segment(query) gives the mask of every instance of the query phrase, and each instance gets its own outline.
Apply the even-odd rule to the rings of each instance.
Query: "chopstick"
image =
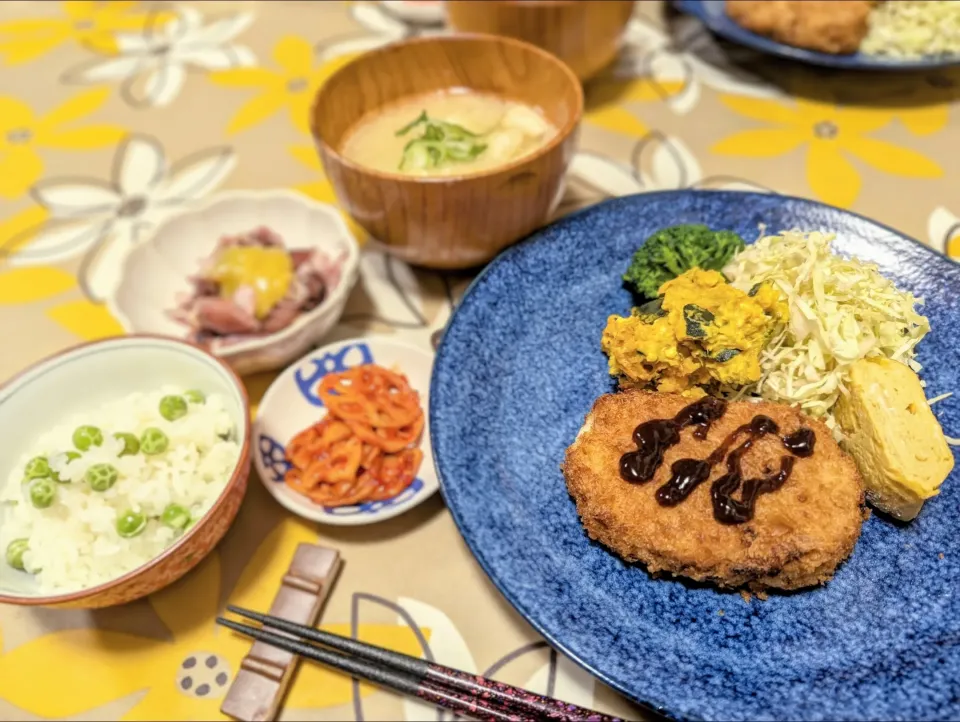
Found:
[[[479,700],[457,697],[455,693],[418,680],[408,675],[330,650],[324,649],[261,629],[217,617],[217,623],[258,640],[348,673],[352,676],[380,686],[423,699],[433,704],[479,720],[490,720],[496,722],[521,722],[534,718],[524,717],[488,706]]]
[[[297,624],[284,619],[229,605],[229,611],[275,629],[330,647],[325,649],[264,630],[219,618],[216,622],[242,633],[340,669],[367,680],[479,719],[504,720],[533,720],[552,719],[573,722],[622,722],[616,718],[506,684],[349,638]]]

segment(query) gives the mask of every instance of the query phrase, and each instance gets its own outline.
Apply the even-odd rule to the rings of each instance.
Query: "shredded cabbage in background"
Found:
[[[914,310],[923,301],[898,288],[873,265],[833,255],[829,247],[835,235],[794,230],[764,237],[737,255],[723,271],[734,286],[748,292],[754,285],[766,281],[774,283],[788,300],[791,315],[788,325],[777,330],[761,356],[761,379],[755,384],[726,394],[736,398],[754,394],[771,401],[793,405],[824,421],[838,438],[842,437],[831,411],[847,388],[849,366],[862,358],[885,357],[907,364],[917,373],[921,367],[914,359],[916,346],[929,330],[929,320]]]
[[[883,55],[902,59],[936,55],[960,53],[960,3],[955,0],[942,1],[920,0],[890,0],[880,3],[869,15],[869,32],[859,47],[862,52],[873,55]]]

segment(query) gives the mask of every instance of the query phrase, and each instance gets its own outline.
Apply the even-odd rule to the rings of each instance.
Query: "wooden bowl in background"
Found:
[[[495,34],[512,37],[531,43],[552,53],[568,64],[582,81],[589,79],[612,61],[618,52],[621,38],[634,9],[634,0],[447,0],[446,7],[448,23],[457,31]]]
[[[505,247],[545,224],[562,196],[564,176],[575,151],[583,108],[583,92],[577,78],[566,65],[542,49],[514,39],[483,34],[411,39],[366,53],[336,72],[319,91],[312,110],[312,129],[324,169],[343,208],[389,252],[415,265],[447,269],[467,268],[485,263]],[[491,93],[539,107],[560,132],[546,146],[512,163],[488,171],[453,177],[416,177],[382,173],[358,165],[344,158],[339,151],[348,131],[363,118],[407,97],[452,88],[465,88]]]

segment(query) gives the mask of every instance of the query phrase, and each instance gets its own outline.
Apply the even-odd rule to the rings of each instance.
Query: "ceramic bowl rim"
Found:
[[[121,278],[128,278],[131,259],[136,250],[147,245],[154,245],[161,232],[174,222],[184,218],[198,217],[213,207],[225,203],[247,200],[267,200],[274,199],[289,200],[313,210],[320,210],[332,217],[341,230],[347,249],[347,256],[342,263],[340,281],[316,308],[302,314],[287,327],[276,332],[230,345],[212,354],[220,358],[232,359],[247,353],[267,349],[292,338],[336,307],[338,303],[350,293],[359,270],[361,253],[359,243],[336,207],[285,188],[253,190],[235,189],[218,192],[164,219],[153,228],[148,237],[129,251],[121,263]],[[107,307],[130,335],[163,335],[145,331],[138,331],[118,302],[117,294],[123,284],[122,280],[113,287],[105,300]],[[192,343],[183,337],[167,336],[188,343]]]
[[[0,385],[0,393],[18,385],[27,375],[55,361],[96,346],[110,346],[120,341],[150,340],[187,348],[192,352],[206,357],[223,370],[232,383],[244,410],[244,437],[237,462],[230,477],[214,503],[193,527],[172,544],[150,560],[120,576],[94,586],[66,593],[43,596],[11,596],[0,592],[0,604],[9,604],[21,606],[57,606],[96,596],[109,589],[118,587],[151,570],[175,554],[206,524],[213,519],[226,502],[227,497],[244,474],[244,467],[249,465],[252,428],[249,411],[249,398],[241,379],[224,360],[196,345],[183,340],[157,334],[140,333],[117,336],[80,343],[58,351],[31,364]]]
[[[530,43],[512,37],[483,33],[458,33],[452,35],[415,37],[398,40],[364,52],[337,70],[317,92],[310,107],[310,131],[320,155],[328,154],[344,167],[358,174],[372,178],[379,182],[389,181],[408,188],[418,186],[441,187],[462,183],[487,179],[512,172],[528,164],[548,156],[563,146],[576,131],[582,121],[585,103],[583,85],[572,69],[557,56]],[[491,47],[498,45],[511,45],[525,52],[536,55],[558,67],[574,90],[576,108],[571,117],[548,143],[532,152],[505,165],[498,165],[486,170],[451,176],[412,176],[377,171],[349,160],[323,138],[317,127],[317,112],[320,101],[330,93],[331,81],[361,62],[392,51],[425,44],[454,44],[466,41],[480,41]]]
[[[430,357],[430,352],[408,341],[383,334],[375,334],[368,336],[354,336],[331,341],[311,349],[292,362],[272,380],[260,399],[251,429],[256,430],[265,416],[264,411],[268,406],[271,394],[275,393],[281,382],[290,371],[314,355],[325,353],[334,348],[360,343],[369,344],[383,343],[406,349]],[[271,491],[270,482],[259,471],[259,453],[254,453],[251,460],[258,477],[270,496],[283,508],[303,519],[324,525],[340,527],[356,527],[367,526],[394,518],[410,511],[440,491],[441,484],[438,470],[435,469],[436,483],[435,487],[426,493],[421,494],[419,500],[409,506],[388,512],[371,514],[362,521],[346,522],[342,521],[345,517],[337,517],[331,522],[331,515],[327,513],[307,515],[308,507],[302,507],[298,504],[291,504]],[[435,465],[428,405],[424,407],[425,425],[423,436],[429,438],[431,443],[431,453],[428,457],[425,453],[421,466],[428,461]],[[427,375],[426,391],[429,396],[432,384],[433,370],[433,361],[431,356],[431,366]]]

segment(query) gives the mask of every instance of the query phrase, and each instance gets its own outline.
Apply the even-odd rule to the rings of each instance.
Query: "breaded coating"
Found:
[[[770,588],[790,590],[828,582],[839,563],[850,554],[858,538],[865,515],[863,482],[852,459],[840,449],[827,427],[789,407],[773,403],[730,402],[722,418],[712,425],[705,440],[695,440],[693,427],[682,430],[680,443],[668,449],[652,481],[641,484],[628,483],[619,476],[620,456],[637,448],[631,436],[636,426],[650,420],[672,418],[691,401],[678,395],[633,390],[601,396],[595,403],[574,443],[567,449],[563,472],[587,534],[630,562],[641,561],[651,573],[664,572],[731,588],[745,586],[754,592]],[[775,421],[783,434],[789,434],[804,426],[815,431],[816,439],[813,456],[796,459],[791,476],[779,490],[758,496],[753,520],[737,525],[722,524],[714,518],[710,489],[712,481],[728,471],[724,463],[717,464],[710,477],[677,506],[664,508],[655,499],[656,490],[669,479],[672,462],[684,458],[705,459],[730,433],[762,413]],[[761,437],[742,459],[743,478],[763,477],[779,467],[779,461],[786,453],[777,435]]]
[[[848,54],[857,52],[861,43],[869,31],[868,19],[873,4],[868,0],[726,0],[726,14],[735,22],[746,29],[788,45],[833,54]]]

